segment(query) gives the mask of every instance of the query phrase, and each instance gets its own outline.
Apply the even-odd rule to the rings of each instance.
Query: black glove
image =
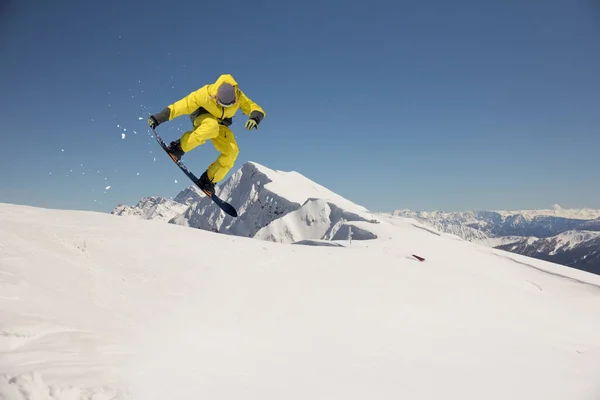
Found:
[[[156,128],[159,124],[157,120],[156,120],[154,116],[150,116],[148,119],[148,124],[152,129]]]
[[[152,129],[156,128],[160,124],[169,120],[171,111],[169,107],[166,107],[166,108],[159,112],[159,113],[152,115],[148,118],[148,124]]]

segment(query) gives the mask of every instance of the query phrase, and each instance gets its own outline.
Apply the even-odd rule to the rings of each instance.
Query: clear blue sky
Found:
[[[145,195],[173,196],[191,184],[148,135],[146,117],[225,73],[232,73],[246,93],[268,113],[258,131],[244,131],[245,116],[239,111],[233,128],[242,149],[234,170],[249,160],[280,170],[295,170],[375,212],[401,208],[455,210],[538,208],[558,203],[565,207],[600,207],[600,7],[592,1],[540,0],[307,1],[295,2],[268,0],[215,2],[115,1],[11,1],[0,8],[0,120],[1,124],[0,201],[49,207],[109,211],[119,203],[134,204]],[[191,169],[200,174],[217,154],[209,142],[183,158]],[[168,141],[176,138],[191,125],[185,116],[158,127]]]

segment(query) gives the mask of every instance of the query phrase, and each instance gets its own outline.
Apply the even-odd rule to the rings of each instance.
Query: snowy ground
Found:
[[[376,241],[339,242],[346,247],[305,246],[273,243],[197,230],[162,222],[96,213],[52,210],[0,204],[0,377],[0,399],[175,399],[179,398],[226,399],[584,399],[600,399],[600,276],[468,243],[450,235],[443,235],[403,218],[380,217]],[[426,262],[417,262],[410,254],[424,255]]]

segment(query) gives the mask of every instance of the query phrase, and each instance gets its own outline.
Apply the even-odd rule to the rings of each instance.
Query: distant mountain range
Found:
[[[525,255],[600,274],[600,210],[584,209],[563,209],[559,205],[547,210],[459,212],[420,212],[408,210],[394,210],[393,215],[411,218],[444,232],[454,234],[466,240]]]
[[[374,213],[342,197],[296,172],[276,171],[254,162],[247,162],[217,188],[217,194],[237,208],[240,217],[234,219],[226,215],[195,187],[191,186],[177,195],[173,200],[160,197],[145,197],[135,206],[119,205],[111,212],[117,215],[160,220],[175,224],[222,233],[284,243],[311,244],[327,244],[345,239],[366,240],[377,238],[377,217],[390,215],[413,219],[438,231],[455,235],[468,241],[600,274],[600,210],[582,209],[564,209],[558,206],[545,210],[461,212],[421,212],[409,210],[398,210],[391,213]]]

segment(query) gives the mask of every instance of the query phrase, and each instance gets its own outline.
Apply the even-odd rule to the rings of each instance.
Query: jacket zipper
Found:
[[[226,108],[222,107],[222,111],[221,122],[223,121],[224,113],[225,109]],[[225,132],[225,138],[227,137]]]

